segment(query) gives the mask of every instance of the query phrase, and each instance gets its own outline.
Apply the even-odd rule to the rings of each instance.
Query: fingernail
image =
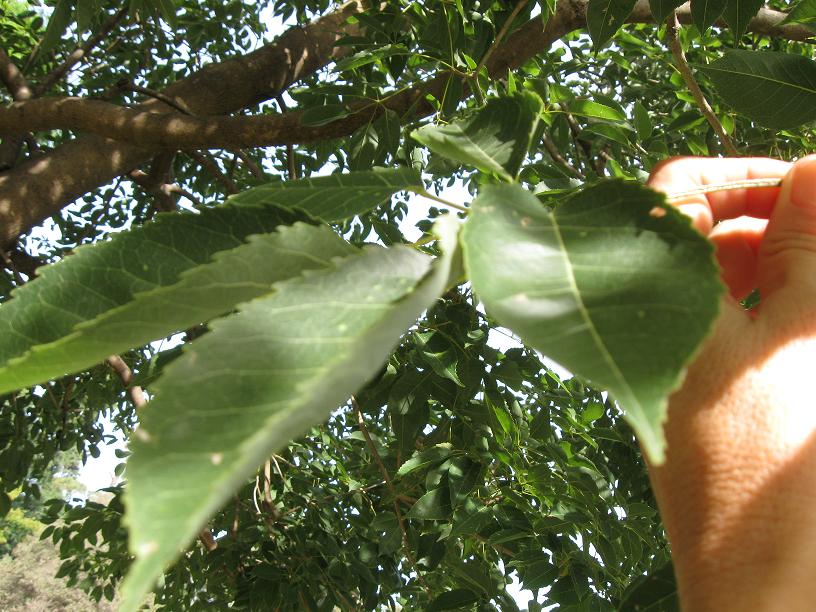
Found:
[[[789,196],[791,202],[795,205],[801,207],[816,207],[816,155],[809,155],[795,163],[792,171],[791,182],[791,188]]]

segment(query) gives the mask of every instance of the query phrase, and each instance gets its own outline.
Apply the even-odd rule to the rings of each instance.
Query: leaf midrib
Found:
[[[573,270],[573,266],[560,229],[557,219],[553,213],[551,218],[553,229],[566,265],[566,273],[571,290],[575,299],[578,310],[587,327],[591,336],[604,360],[608,365],[614,376],[626,391],[631,401],[642,414],[644,412],[643,407],[628,383],[612,357],[606,345],[598,333],[581,296]]]

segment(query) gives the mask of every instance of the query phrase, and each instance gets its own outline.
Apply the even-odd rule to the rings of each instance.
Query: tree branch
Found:
[[[8,55],[4,49],[0,48],[0,79],[8,90],[15,101],[25,100],[30,99],[33,95],[28,83],[25,77]]]
[[[215,179],[224,185],[225,189],[228,194],[234,194],[239,191],[237,187],[230,177],[223,173],[216,162],[208,153],[204,153],[193,151],[189,151],[185,153],[197,163]]]
[[[192,114],[202,117],[232,113],[271,98],[294,82],[347,54],[347,48],[336,48],[333,43],[339,36],[357,34],[359,26],[346,23],[347,17],[364,9],[360,0],[348,3],[336,11],[305,26],[290,29],[275,41],[250,54],[209,66],[175,83],[162,92],[165,96],[182,101]],[[89,136],[64,144],[39,158],[23,163],[0,175],[0,248],[8,248],[17,238],[80,196],[139,166],[156,154],[147,148]],[[537,17],[516,29],[493,53],[486,66],[490,75],[505,74],[508,69],[514,69],[571,31],[585,26],[586,0],[564,0],[546,23]],[[391,97],[384,105],[401,114],[418,118],[433,113],[434,109],[424,98],[425,94],[443,91],[448,75],[443,73],[422,84],[405,90]],[[763,7],[749,25],[749,32],[801,41],[811,40],[811,31],[796,24],[780,25],[786,14]],[[304,129],[298,125],[304,136],[302,142],[347,136],[382,110],[382,106],[369,106],[367,110],[319,128]],[[653,23],[648,0],[638,0],[628,21],[632,23]],[[168,106],[157,100],[149,100],[138,108],[145,114],[168,111]],[[680,23],[691,22],[688,5],[677,10]],[[292,122],[292,118],[285,114],[280,122]]]
[[[70,53],[63,63],[48,74],[43,79],[35,88],[34,93],[34,97],[38,97],[47,92],[73,68],[78,63],[100,43],[110,32],[128,13],[128,8],[124,7],[108,18],[101,27],[99,31]]]
[[[737,149],[707,100],[695,78],[686,58],[678,37],[678,19],[676,13],[672,12],[667,19],[666,26],[666,36],[668,44],[674,59],[675,65],[705,118],[718,136],[725,151],[732,156],[739,156]]]

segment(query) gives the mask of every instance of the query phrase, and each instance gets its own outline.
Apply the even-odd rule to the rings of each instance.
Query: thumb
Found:
[[[810,155],[797,161],[783,180],[779,195],[760,245],[758,261],[758,280],[763,312],[777,310],[783,317],[810,315],[816,310],[816,155]]]

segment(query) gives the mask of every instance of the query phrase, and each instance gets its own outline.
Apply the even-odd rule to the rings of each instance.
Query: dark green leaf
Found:
[[[451,508],[447,489],[440,487],[429,491],[419,498],[415,504],[410,509],[406,516],[411,519],[432,520],[445,520],[449,518],[451,514]]]
[[[750,21],[764,5],[764,0],[728,0],[723,15],[724,19],[734,33],[735,38],[739,39],[746,31]]]
[[[738,112],[766,126],[781,129],[793,127],[816,120],[816,62],[798,54],[760,51],[732,50],[702,69],[710,78],[720,96]]]
[[[808,27],[816,31],[816,0],[800,0],[788,14],[783,23],[799,23]]]
[[[0,518],[5,517],[11,509],[12,501],[9,495],[4,491],[0,491]]]
[[[456,457],[451,460],[448,472],[448,480],[451,505],[455,507],[459,504],[476,485],[481,474],[481,465],[475,462],[466,457]]]
[[[428,612],[438,612],[446,610],[453,610],[462,608],[478,601],[478,595],[467,589],[455,589],[441,594],[433,599],[427,608]]]
[[[635,184],[609,180],[567,198],[550,214],[531,193],[516,185],[486,186],[475,201],[462,236],[466,267],[477,294],[500,323],[516,331],[523,340],[583,378],[609,390],[624,409],[650,458],[662,461],[664,442],[662,430],[667,395],[679,384],[684,367],[708,333],[717,313],[722,287],[709,243],[691,227],[686,217],[663,204],[661,195]],[[657,207],[664,208],[660,215],[649,214]]]
[[[440,463],[449,457],[453,451],[450,443],[443,443],[421,451],[403,464],[397,471],[396,476],[400,477],[408,474],[416,470]]]
[[[618,609],[622,612],[676,612],[680,610],[677,594],[677,587],[671,562],[656,571],[633,581],[625,591]]]
[[[592,39],[594,49],[598,50],[610,40],[625,22],[635,5],[637,0],[589,0],[587,7],[587,28]]]
[[[345,105],[341,104],[325,104],[327,105],[309,107],[302,113],[300,121],[302,125],[310,127],[317,127],[322,126],[343,118],[349,115],[349,111]]]
[[[536,130],[542,105],[541,99],[534,93],[525,91],[509,96],[490,99],[485,106],[468,117],[443,126],[428,125],[413,132],[412,136],[435,153],[477,168],[485,172],[494,173],[510,181],[517,175],[530,147],[532,137]]]
[[[648,112],[640,101],[636,101],[633,110],[633,122],[639,139],[644,140],[651,136],[653,128]]]
[[[329,176],[283,182],[274,182],[259,186],[231,197],[228,201],[239,206],[266,206],[270,205],[299,209],[318,219],[331,223],[341,221],[369,211],[386,201],[397,191],[425,188],[417,171],[409,168],[395,168],[347,174],[334,174]]]
[[[723,13],[725,9],[727,0],[692,0],[691,8],[692,20],[699,30],[703,32],[717,20]]]
[[[71,0],[58,0],[52,13],[49,18],[47,27],[37,51],[39,55],[44,55],[50,51],[60,40],[71,22],[71,18],[74,11]]]
[[[650,8],[654,18],[657,23],[662,24],[670,14],[685,2],[685,0],[649,0]]]

